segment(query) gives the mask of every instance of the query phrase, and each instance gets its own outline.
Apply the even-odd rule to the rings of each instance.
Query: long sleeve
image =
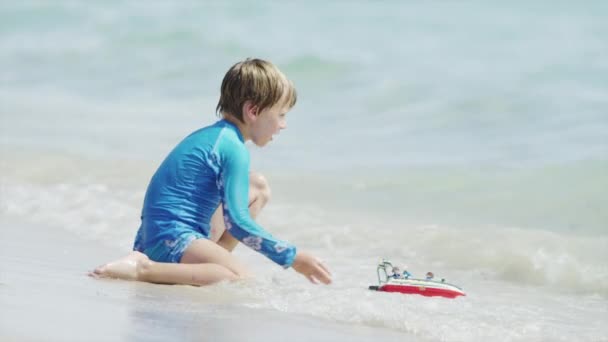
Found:
[[[276,263],[286,268],[291,266],[296,254],[296,248],[288,242],[276,239],[253,220],[249,212],[249,153],[242,142],[231,141],[220,149],[221,170],[218,181],[223,208],[226,228],[232,236],[251,248],[261,253]]]

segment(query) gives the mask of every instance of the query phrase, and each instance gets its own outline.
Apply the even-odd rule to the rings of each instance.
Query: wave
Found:
[[[417,222],[401,204],[392,202],[395,192],[402,191],[406,183],[401,184],[401,190],[383,182],[361,184],[348,192],[342,191],[341,185],[350,184],[349,175],[344,175],[345,183],[334,183],[332,188],[322,176],[313,187],[311,180],[285,183],[285,179],[275,182],[275,201],[264,212],[261,222],[277,235],[306,246],[316,248],[338,259],[374,264],[379,257],[393,258],[408,264],[414,274],[424,274],[428,267],[451,276],[463,272],[479,279],[487,279],[528,286],[540,286],[554,290],[608,296],[608,268],[603,261],[608,259],[608,237],[605,230],[571,230],[539,228],[533,225],[518,226],[507,222],[464,224],[453,216],[441,216],[442,204],[431,200],[433,192],[446,193],[456,201],[461,192],[437,191],[448,187],[459,188],[456,178],[442,181],[429,173],[417,179],[405,178],[413,182],[411,193],[418,191],[421,200],[407,202],[420,204],[423,199],[435,206],[436,218],[426,218],[428,225]],[[68,156],[49,155],[36,157],[23,154],[19,157],[5,158],[2,173],[0,214],[67,230],[80,236],[127,250],[132,242],[133,235],[139,224],[139,215],[146,185],[155,165],[135,160],[96,161]],[[488,199],[477,193],[476,203],[487,212],[491,212]],[[468,211],[456,207],[451,209],[463,215]],[[551,193],[547,193],[547,206],[552,206]],[[513,203],[526,209],[530,202]],[[528,183],[520,182],[519,190],[527,189]],[[425,188],[433,179],[437,180],[434,187]],[[587,179],[588,184],[598,184],[597,180]],[[554,216],[563,215],[558,206]],[[503,189],[509,188],[513,182],[507,182]],[[367,204],[376,200],[375,207]],[[319,198],[321,189],[326,194]]]

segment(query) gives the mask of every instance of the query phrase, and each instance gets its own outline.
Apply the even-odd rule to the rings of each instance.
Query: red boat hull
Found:
[[[377,289],[378,291],[391,292],[397,292],[407,294],[416,294],[431,297],[438,296],[448,298],[455,298],[459,296],[464,296],[464,293],[448,289],[436,288],[425,286],[398,285],[390,284],[386,284],[381,286]]]

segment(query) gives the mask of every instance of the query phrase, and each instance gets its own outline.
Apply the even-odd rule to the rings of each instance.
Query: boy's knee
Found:
[[[234,278],[230,280],[240,280],[247,279],[252,277],[252,275],[249,271],[243,270],[232,270],[233,274],[234,274]]]
[[[271,190],[269,185],[265,177],[261,174],[252,172],[250,176],[250,186],[254,189],[256,193],[256,197],[260,200],[267,202],[270,200],[271,194]]]
[[[223,280],[234,281],[241,279],[242,279],[242,276],[238,273],[232,270],[226,268],[224,269],[224,273],[222,276]]]

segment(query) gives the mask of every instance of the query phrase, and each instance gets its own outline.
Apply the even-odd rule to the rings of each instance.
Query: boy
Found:
[[[249,172],[249,154],[244,144],[249,140],[261,147],[272,140],[273,135],[286,128],[286,113],[296,104],[296,92],[292,84],[279,69],[269,62],[258,59],[248,59],[232,66],[223,79],[220,98],[216,111],[224,118],[212,125],[196,131],[180,142],[159,167],[149,183],[142,210],[142,223],[137,233],[133,252],[124,258],[99,267],[91,274],[96,277],[108,277],[168,284],[206,285],[224,280],[235,280],[249,275],[243,265],[230,253],[239,241],[259,252],[285,268],[291,267],[314,283],[330,284],[331,276],[325,265],[312,255],[296,248],[287,242],[276,239],[253,220],[267,201],[269,192],[267,184],[261,176]]]

